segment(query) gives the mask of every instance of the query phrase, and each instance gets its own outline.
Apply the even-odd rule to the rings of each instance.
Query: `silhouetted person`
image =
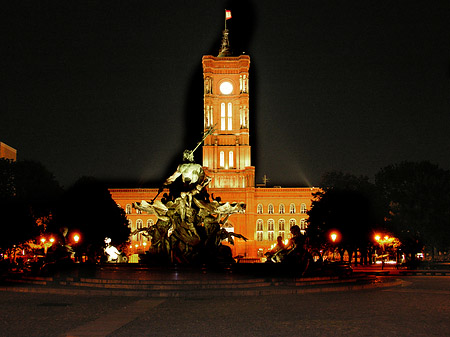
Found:
[[[269,251],[265,253],[267,260],[266,262],[279,262],[281,261],[277,253],[278,253],[286,249],[286,247],[284,243],[283,242],[283,238],[282,236],[278,236],[277,238],[277,242],[276,246]]]

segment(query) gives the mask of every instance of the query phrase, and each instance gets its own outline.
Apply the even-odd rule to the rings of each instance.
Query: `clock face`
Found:
[[[233,90],[233,86],[232,83],[228,82],[229,81],[225,81],[221,83],[219,89],[220,87],[220,92],[225,95],[231,94]]]

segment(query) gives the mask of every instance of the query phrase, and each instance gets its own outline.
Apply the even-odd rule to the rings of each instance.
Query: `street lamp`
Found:
[[[53,244],[51,242],[47,242],[47,239],[45,237],[41,237],[40,241],[43,246],[44,250],[44,255],[48,254],[47,253],[47,249]]]
[[[395,249],[395,242],[396,238],[395,237],[391,237],[388,235],[384,235],[382,238],[382,234],[375,234],[374,238],[375,240],[378,244],[381,249],[381,261],[382,269],[384,268],[387,246],[388,248],[391,244]],[[388,259],[389,258],[389,254],[387,254]]]
[[[336,249],[336,244],[339,240],[339,232],[335,230],[334,230],[329,233],[330,240],[331,238],[332,246],[333,260],[336,260],[336,255],[335,257]]]
[[[76,245],[78,243],[80,239],[80,235],[78,234],[74,234],[73,237],[73,239]]]
[[[333,243],[335,243],[337,238],[337,233],[334,232],[330,234],[330,237]]]
[[[78,244],[81,238],[80,234],[76,233],[75,232],[72,236],[73,242],[74,242],[73,249],[73,258],[75,262],[83,261],[82,260],[82,256],[80,260],[78,245]]]

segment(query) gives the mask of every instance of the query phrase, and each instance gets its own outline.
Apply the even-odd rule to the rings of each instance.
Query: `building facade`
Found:
[[[6,144],[2,142],[0,142],[0,158],[9,159],[15,161],[16,161],[17,157],[17,150]]]
[[[274,187],[272,188],[255,186],[255,168],[251,163],[250,129],[249,120],[249,79],[250,59],[248,55],[232,56],[228,40],[228,31],[224,30],[222,44],[218,56],[207,55],[202,57],[204,88],[204,130],[213,127],[214,131],[204,140],[202,165],[206,174],[212,178],[208,188],[209,195],[220,196],[222,202],[242,202],[246,204],[246,213],[231,215],[226,224],[227,230],[244,235],[249,240],[235,239],[235,245],[231,246],[234,256],[253,258],[261,257],[276,242],[277,236],[281,235],[285,239],[289,239],[290,227],[297,224],[303,231],[306,227],[307,211],[311,206],[312,194],[318,191],[318,188],[304,187],[290,188]],[[152,200],[159,191],[155,189],[110,189],[113,199],[124,208],[133,230],[154,225],[157,220],[155,215],[142,213],[132,207],[133,202],[144,200]],[[130,238],[133,252],[140,253],[146,250],[150,243],[146,238],[139,234]]]

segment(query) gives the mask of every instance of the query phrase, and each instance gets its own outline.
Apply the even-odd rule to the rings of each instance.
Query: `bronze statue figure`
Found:
[[[132,234],[142,233],[151,239],[151,247],[149,253],[155,260],[175,263],[201,263],[234,262],[231,256],[229,247],[222,245],[221,241],[226,240],[234,245],[234,238],[247,239],[242,235],[227,231],[224,227],[230,215],[245,212],[245,204],[241,203],[219,202],[220,198],[211,201],[207,192],[207,186],[212,179],[205,174],[202,166],[194,162],[193,153],[214,130],[214,127],[209,127],[204,133],[202,139],[193,150],[185,150],[183,154],[183,161],[172,175],[166,179],[155,198],[149,202],[144,200],[132,204],[134,208],[157,216],[158,220],[153,226],[136,230]],[[161,200],[156,200],[165,187],[172,185],[178,178],[183,186],[180,191],[170,190],[169,194],[165,194]]]

